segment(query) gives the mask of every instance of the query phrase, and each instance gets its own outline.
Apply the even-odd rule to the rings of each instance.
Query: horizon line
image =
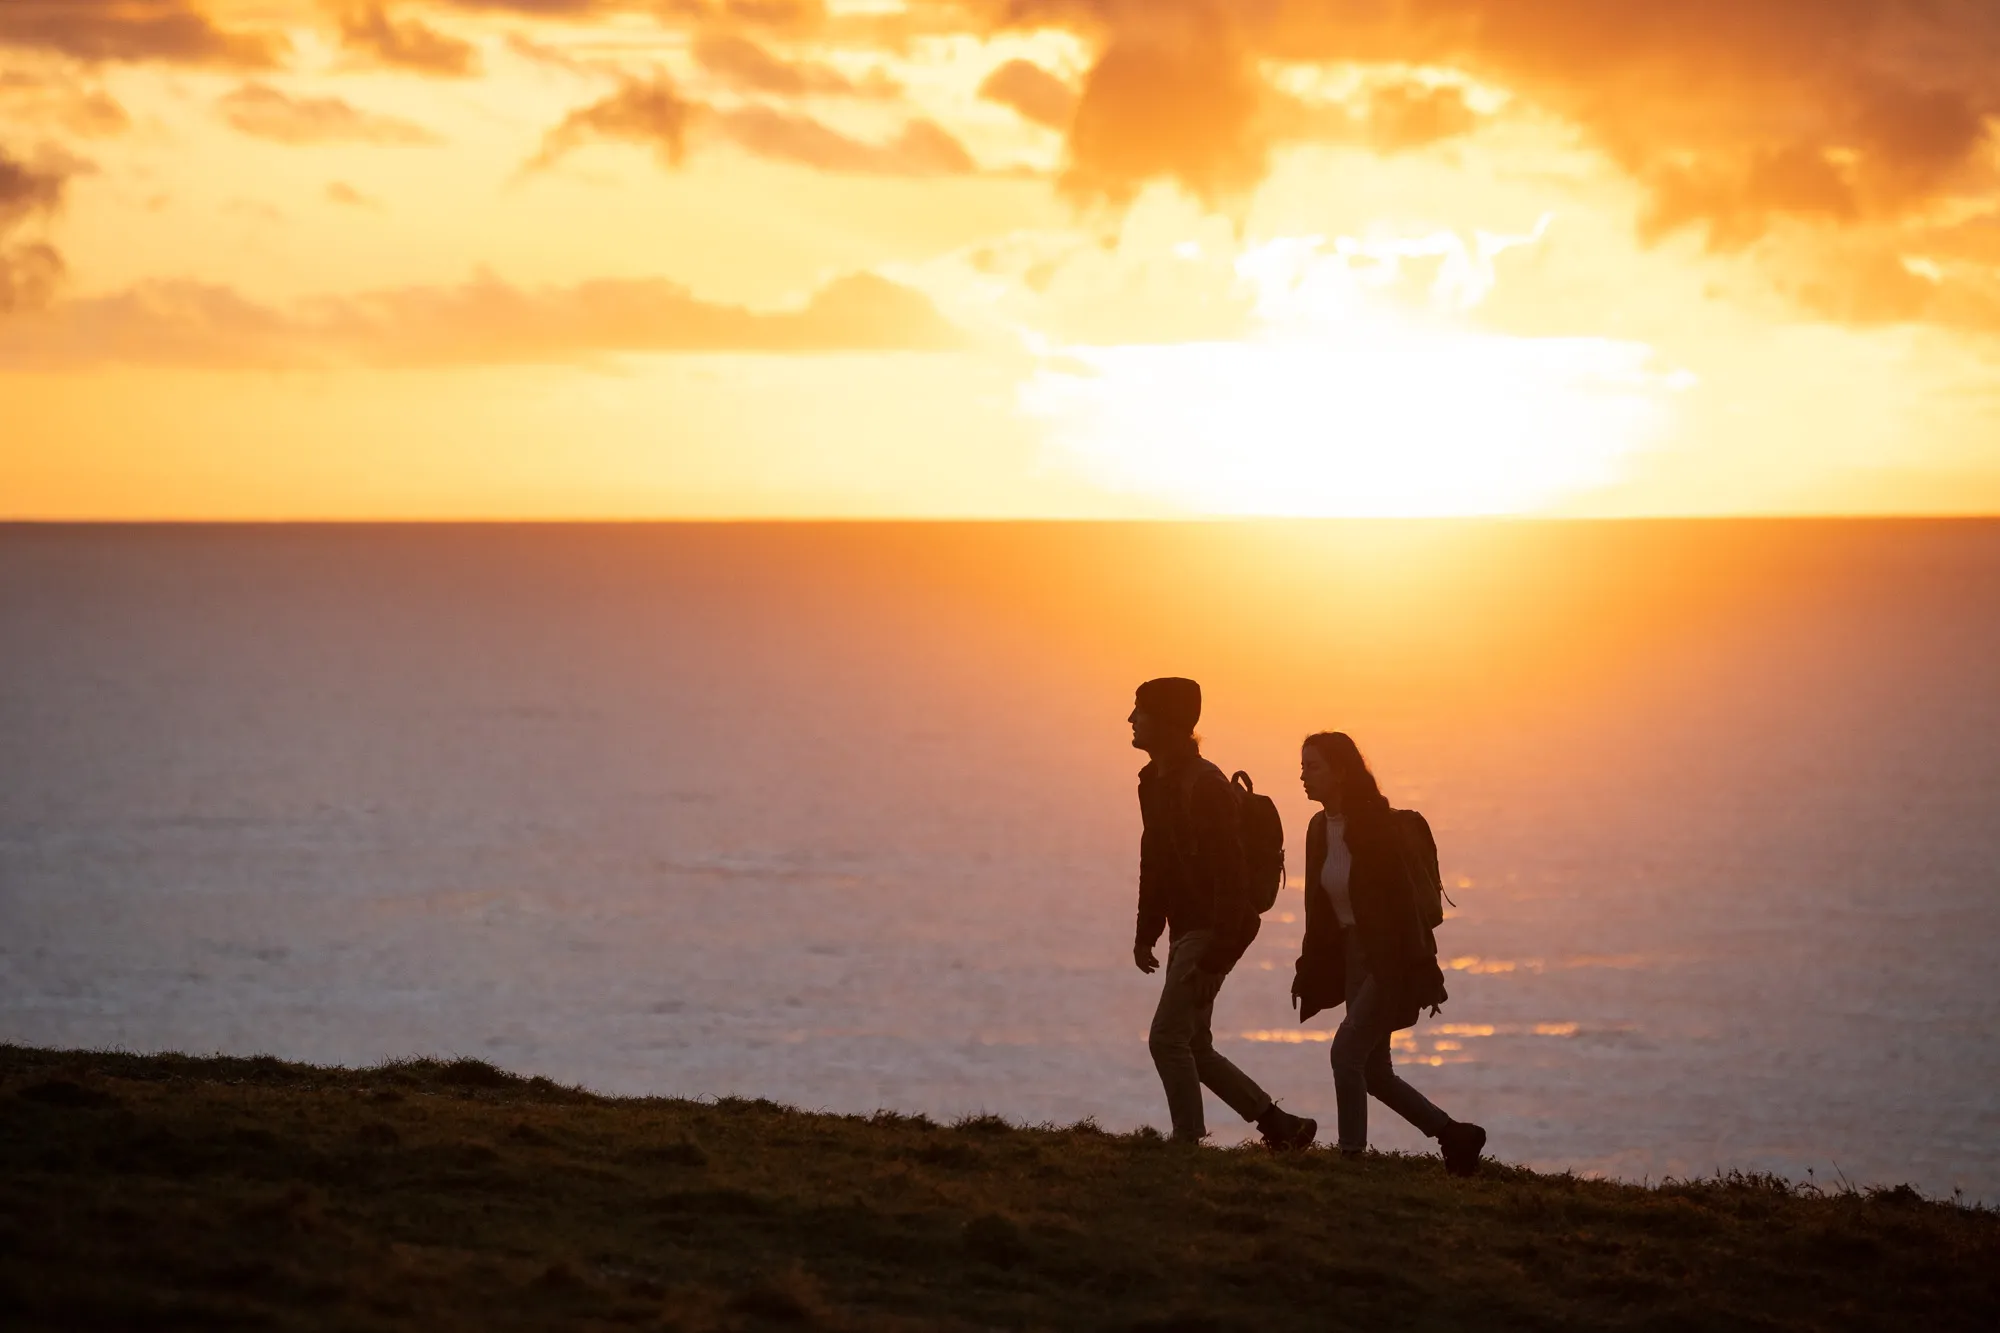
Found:
[[[1436,515],[1169,515],[1145,516],[1061,515],[759,515],[566,516],[533,515],[425,516],[79,516],[0,516],[0,528],[117,527],[244,527],[441,527],[888,526],[1183,526],[1347,524],[1360,525],[1421,524],[1551,524],[1574,525],[1665,523],[1979,523],[2000,520],[2000,511],[1748,511],[1739,513],[1714,513],[1601,515],[1512,513]]]

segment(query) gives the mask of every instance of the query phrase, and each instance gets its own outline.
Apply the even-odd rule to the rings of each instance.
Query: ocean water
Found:
[[[2000,1196],[2000,522],[1442,523],[0,529],[0,1040],[47,1045],[267,1053],[325,1063],[456,1052],[618,1093],[765,1096],[810,1107],[1165,1124],[1143,1036],[1157,987],[1129,962],[1138,820],[1125,717],[1138,679],[1184,673],[1205,682],[1204,749],[1280,798],[1297,875],[1308,808],[1296,788],[1298,739],[1325,726],[1354,732],[1393,799],[1429,814],[1456,908],[1440,934],[1452,1001],[1398,1044],[1407,1075],[1453,1114],[1485,1123],[1501,1158],[1635,1179],[1743,1168]],[[1292,1108],[1332,1124],[1328,1019],[1300,1028],[1286,999],[1303,913],[1295,878],[1217,1005],[1222,1048]],[[1409,1149],[1424,1141],[1377,1106],[1374,1142]],[[1247,1131],[1211,1099],[1218,1142]]]

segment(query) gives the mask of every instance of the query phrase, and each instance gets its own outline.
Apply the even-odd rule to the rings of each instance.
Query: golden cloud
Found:
[[[1412,82],[1397,82],[1373,88],[1368,96],[1364,139],[1373,146],[1391,151],[1421,147],[1469,132],[1476,127],[1478,118],[1459,89],[1450,85],[1428,86]]]
[[[715,128],[722,136],[756,155],[833,172],[910,176],[964,174],[977,168],[964,146],[934,122],[920,118],[909,121],[895,138],[877,144],[852,138],[808,116],[757,104],[723,110],[686,99],[665,75],[627,80],[614,93],[572,112],[545,135],[541,150],[528,164],[529,171],[547,167],[585,143],[595,141],[627,142],[652,147],[665,165],[681,162],[691,127],[699,121]]]
[[[347,9],[338,17],[343,48],[367,55],[382,64],[439,77],[467,77],[478,71],[477,51],[470,43],[441,32],[415,19],[397,20],[390,17],[381,4],[368,4]]]
[[[60,253],[46,242],[27,242],[13,245],[0,244],[0,314],[36,309],[49,304],[66,271]]]
[[[294,97],[263,83],[248,83],[221,98],[217,104],[228,124],[244,134],[287,144],[302,145],[344,141],[383,144],[433,144],[441,141],[433,132],[405,119],[363,111],[337,97]]]
[[[614,0],[442,0],[446,5],[465,10],[510,12],[529,16],[550,17],[570,17],[600,10],[641,8],[637,3],[618,3]]]
[[[739,25],[798,32],[824,27],[829,17],[825,0],[665,0],[656,6],[664,17],[690,20],[706,25]]]
[[[627,80],[612,94],[569,113],[558,125],[546,133],[540,151],[528,165],[530,170],[548,167],[587,142],[600,141],[637,143],[653,147],[664,164],[676,164],[684,157],[687,126],[695,108],[663,74],[651,78]]]
[[[105,137],[120,134],[130,127],[131,120],[122,105],[101,88],[82,82],[67,71],[53,70],[46,71],[0,70],[0,109],[14,122],[46,124],[81,137]]]
[[[1991,217],[1955,227],[1915,233],[1878,229],[1816,237],[1786,237],[1793,244],[1773,259],[1783,290],[1804,308],[1825,319],[1856,326],[1921,323],[1975,332],[2000,333],[2000,243],[2000,222]]]
[[[2000,110],[2000,7],[1974,0],[1899,5],[1888,0],[1684,0],[1672,5],[1621,5],[1592,0],[1280,0],[1249,6],[1207,0],[918,0],[929,11],[969,14],[987,30],[1062,26],[1100,43],[1071,134],[1072,189],[1120,199],[1148,180],[1170,179],[1207,198],[1245,188],[1264,177],[1272,144],[1297,127],[1272,123],[1256,62],[1264,60],[1445,67],[1502,87],[1575,123],[1654,194],[1650,234],[1703,226],[1717,246],[1742,245],[1784,215],[1835,224],[1909,216],[1959,190],[1993,191],[1990,125]],[[1459,107],[1436,101],[1404,108],[1405,141],[1421,141],[1465,120]]]
[[[1008,107],[1028,121],[1059,131],[1067,130],[1076,105],[1076,95],[1069,85],[1032,61],[1016,58],[996,67],[979,85],[978,96]]]
[[[61,205],[67,177],[59,171],[31,166],[0,149],[0,228],[9,227],[31,215],[51,213]]]
[[[734,86],[751,91],[791,97],[814,95],[893,97],[901,92],[899,85],[878,71],[858,83],[831,66],[812,61],[788,61],[739,33],[723,31],[699,32],[691,47],[692,54],[705,72]]]
[[[381,207],[379,201],[365,194],[347,182],[335,180],[330,182],[325,186],[324,195],[329,202],[349,207],[368,209],[377,209]]]
[[[1063,185],[1073,195],[1125,202],[1149,179],[1173,179],[1208,201],[1245,192],[1265,177],[1273,139],[1266,91],[1232,22],[1206,7],[1162,7],[1158,20],[1119,27],[1088,74],[1069,128],[1069,165]]]
[[[918,118],[907,122],[896,138],[875,144],[851,138],[809,117],[760,106],[715,113],[719,126],[733,142],[761,156],[832,172],[905,176],[967,174],[977,169],[964,145],[931,120]]]
[[[31,218],[52,216],[62,205],[68,179],[82,164],[66,161],[35,166],[16,158],[0,147],[0,314],[38,308],[49,302],[66,271],[60,253],[45,241],[12,242],[9,234]]]
[[[147,282],[117,294],[58,303],[38,315],[0,322],[0,368],[62,370],[110,363],[219,369],[284,369],[355,365],[395,368],[581,361],[619,352],[821,352],[855,350],[936,351],[961,347],[966,339],[922,294],[873,274],[855,273],[826,284],[797,309],[766,312],[699,300],[680,285],[663,280],[602,280],[526,291],[488,275],[458,286],[408,287],[348,297],[327,297],[285,311],[252,301],[227,287],[184,281]]]
[[[283,34],[226,30],[217,26],[189,0],[8,0],[0,6],[0,46],[49,51],[84,61],[152,61],[258,69],[275,67],[291,47]]]

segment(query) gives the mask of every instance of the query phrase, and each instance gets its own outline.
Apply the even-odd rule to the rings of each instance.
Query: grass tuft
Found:
[[[1014,1131],[1014,1127],[1000,1116],[982,1113],[964,1116],[953,1122],[952,1128],[959,1133],[988,1137],[996,1137],[1008,1135]]]
[[[520,1077],[501,1070],[487,1062],[469,1057],[460,1057],[443,1066],[437,1075],[438,1081],[451,1086],[492,1089],[506,1088],[524,1081]]]

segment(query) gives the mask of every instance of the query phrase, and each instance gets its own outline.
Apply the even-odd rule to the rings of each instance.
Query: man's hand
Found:
[[[1159,964],[1151,945],[1143,944],[1135,944],[1133,955],[1135,964],[1142,973],[1150,974],[1158,970]]]
[[[1210,972],[1198,966],[1190,972],[1187,983],[1192,990],[1198,1004],[1205,1005],[1212,1003],[1216,997],[1225,978],[1224,974]]]

